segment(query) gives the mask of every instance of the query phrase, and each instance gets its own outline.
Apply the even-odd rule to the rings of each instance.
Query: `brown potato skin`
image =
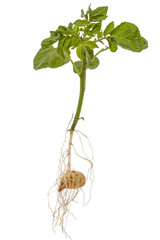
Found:
[[[86,180],[86,178],[84,174],[78,171],[73,170],[71,171],[72,170],[67,170],[64,174],[62,178],[61,179],[60,184],[58,190],[58,192],[62,191],[64,189],[76,189],[81,187],[85,184]]]

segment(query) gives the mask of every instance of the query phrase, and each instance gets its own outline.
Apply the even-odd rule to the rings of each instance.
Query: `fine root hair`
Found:
[[[58,167],[58,174],[55,184],[49,189],[48,196],[48,206],[52,214],[52,224],[54,232],[55,228],[59,226],[61,227],[62,231],[67,238],[71,238],[70,237],[66,230],[66,227],[69,215],[76,219],[71,211],[71,207],[73,203],[77,203],[82,200],[84,206],[88,204],[88,203],[91,198],[91,190],[93,182],[94,177],[93,166],[93,160],[94,156],[92,147],[89,138],[85,134],[78,130],[74,130],[75,136],[77,136],[77,142],[71,144],[72,153],[72,157],[78,161],[83,160],[89,164],[84,164],[85,168],[86,169],[82,169],[83,173],[76,169],[74,170],[72,162],[73,158],[71,161],[71,164],[68,168],[68,161],[69,143],[70,135],[69,126],[73,118],[73,115],[66,130],[65,137],[61,150],[59,162]],[[90,157],[84,149],[84,141],[90,149]],[[77,150],[76,145],[80,146],[81,151]],[[82,198],[78,197],[82,192]],[[86,194],[89,195],[86,200]]]

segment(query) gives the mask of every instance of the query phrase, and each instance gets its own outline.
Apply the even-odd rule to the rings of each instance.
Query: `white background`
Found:
[[[94,1],[91,3],[93,8],[105,5],[109,6],[107,23],[114,20],[116,25],[124,21],[133,22],[138,26],[142,35],[149,41],[149,48],[141,53],[135,53],[121,49],[115,53],[107,52],[102,53],[99,58],[101,63],[98,69],[87,72],[87,85],[82,114],[86,121],[79,121],[78,128],[88,135],[94,149],[94,169],[95,175],[91,203],[83,209],[82,204],[75,204],[77,221],[72,220],[67,229],[73,240],[86,239],[131,240],[160,240],[160,101],[159,44],[160,40],[159,25],[159,0],[150,1],[138,0],[131,1],[123,0]],[[4,240],[14,239],[19,240],[37,239],[41,240],[64,239],[63,234],[59,231],[55,234],[52,230],[52,217],[47,205],[47,191],[56,179],[59,156],[67,124],[77,105],[79,86],[79,80],[72,70],[71,63],[57,69],[45,69],[37,71],[33,70],[33,59],[40,46],[41,41],[49,36],[49,31],[56,29],[58,25],[66,25],[80,17],[81,8],[86,10],[91,1],[86,0],[76,1],[32,0],[24,1],[16,0],[14,1],[2,1],[0,5],[0,48],[0,170],[0,238]]]

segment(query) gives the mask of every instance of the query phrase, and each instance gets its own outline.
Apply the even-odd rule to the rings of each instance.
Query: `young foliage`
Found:
[[[88,9],[89,15],[89,21],[92,22],[97,22],[103,20],[105,20],[107,18],[107,14],[106,16],[108,9],[108,7],[106,6],[103,7],[99,7],[94,10],[93,11],[89,5],[89,11]]]
[[[52,45],[44,49],[43,46],[38,52],[34,59],[34,69],[37,70],[42,68],[46,68],[48,67],[52,68],[56,68],[61,66],[69,62],[68,58],[64,58],[66,57],[60,55],[58,51],[58,49],[54,48]]]
[[[103,33],[104,36],[106,36],[106,35],[111,33],[114,29],[114,22],[113,21],[107,25]]]
[[[148,43],[147,42],[141,35],[139,30],[137,26],[132,23],[127,22],[123,22],[114,29],[110,34],[110,36],[111,42],[115,43],[123,48],[136,52],[140,52],[148,47]]]
[[[70,22],[67,27],[61,25],[54,31],[50,31],[50,37],[45,39],[42,41],[40,50],[37,53],[34,59],[34,69],[36,70],[49,67],[54,68],[60,67],[69,62],[73,63],[73,68],[74,72],[80,74],[82,69],[83,55],[86,52],[87,64],[87,69],[94,69],[99,66],[99,61],[97,57],[98,54],[108,49],[112,52],[116,52],[119,46],[125,49],[130,50],[136,52],[140,52],[148,47],[148,43],[141,35],[139,30],[137,26],[132,23],[127,22],[123,22],[119,25],[115,27],[113,21],[107,25],[103,31],[102,27],[102,23],[107,17],[108,6],[99,7],[93,10],[90,4],[85,14],[83,8],[81,11],[81,19],[77,19],[72,23]],[[77,56],[81,61],[74,62],[71,57],[71,51],[76,49]],[[53,44],[58,43],[56,48]],[[96,52],[99,47],[101,49]],[[102,48],[99,46],[103,45]]]

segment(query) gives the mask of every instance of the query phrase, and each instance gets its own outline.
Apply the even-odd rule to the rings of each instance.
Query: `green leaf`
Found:
[[[81,43],[80,39],[76,39],[76,40],[73,45],[72,48],[73,49],[75,49],[80,43],[81,45]]]
[[[70,59],[70,49],[69,51],[71,38],[72,37],[66,36],[65,41],[63,47],[63,53],[66,58]]]
[[[67,31],[67,27],[61,25],[58,27],[58,31],[62,33],[65,33]]]
[[[97,37],[98,39],[102,37],[102,32],[99,32],[97,35]]]
[[[147,49],[148,47],[148,41],[143,37],[141,37],[142,43],[143,41],[143,46],[144,48],[142,49]]]
[[[71,37],[67,36],[66,38],[65,36],[65,39],[63,47],[65,50],[69,50],[70,45]]]
[[[61,55],[63,57],[65,57],[69,59],[70,59],[70,49],[69,49],[71,45],[72,37],[68,36],[62,36],[59,41],[57,50],[60,56]]]
[[[90,33],[97,34],[100,32],[101,28],[101,21],[96,24],[94,26],[90,32]]]
[[[94,57],[87,66],[87,68],[92,69],[94,69],[98,67],[99,65],[99,59],[96,57]]]
[[[68,29],[72,30],[73,25],[74,24],[70,22],[68,25]]]
[[[80,26],[86,26],[88,22],[87,20],[83,20],[79,19],[75,21],[74,24]]]
[[[79,45],[76,50],[77,55],[80,60],[83,60],[83,46],[81,45]]]
[[[84,43],[89,41],[91,38],[92,37],[87,37],[83,40],[84,42]]]
[[[104,7],[99,7],[94,10],[91,12],[91,16],[90,17],[96,16],[99,15],[105,15],[106,16],[108,9],[108,7],[106,6],[102,6]]]
[[[59,41],[57,50],[58,50],[59,55],[61,55],[63,57],[64,56],[63,51],[64,43],[66,39],[66,37],[64,36],[62,36]]]
[[[79,41],[77,42],[81,41],[76,38],[77,37],[72,36],[71,35],[70,40],[69,48],[73,47],[76,42]]]
[[[42,47],[45,48],[50,46],[58,41],[60,37],[60,34],[52,31],[50,33],[50,38],[47,38],[42,41],[41,44]]]
[[[99,63],[99,61],[97,57],[94,57],[94,55],[93,50],[89,47],[87,46],[83,49],[85,49],[87,64],[87,68],[92,69],[96,69],[94,68],[98,67]]]
[[[90,38],[94,37],[94,34],[90,33],[87,33],[87,34]]]
[[[90,6],[92,5],[90,4],[88,8],[88,12],[87,10],[86,15],[88,15],[88,18],[90,22],[91,15],[93,11]]]
[[[139,30],[137,26],[132,23],[126,22],[124,22],[119,25],[112,31],[110,35],[111,37],[111,41],[116,43],[123,48],[126,49],[136,52],[140,52],[148,47],[148,43],[141,35]]]
[[[95,42],[91,41],[86,41],[85,44],[85,46],[87,46],[93,49],[95,48],[99,48],[97,44]]]
[[[69,60],[60,56],[57,50],[57,49],[52,46],[49,47],[44,49],[45,48],[41,48],[37,53],[34,59],[34,69],[36,70],[49,67],[52,68],[56,68],[61,66],[69,62]]]
[[[75,30],[76,34],[80,33],[79,32],[79,26],[77,26]]]
[[[89,65],[94,56],[93,51],[94,50],[89,47],[87,46],[86,45],[84,49],[86,54],[87,65]]]
[[[80,74],[81,70],[82,70],[82,65],[83,65],[83,62],[82,61],[76,61],[76,62],[74,62],[75,67],[73,67],[73,70],[74,72],[77,73],[77,69]],[[75,67],[77,67],[75,68]],[[78,68],[76,69],[76,68]]]
[[[97,22],[103,20],[105,20],[107,18],[102,15],[97,15],[99,16],[96,16],[90,19],[91,22]]]
[[[110,37],[108,37],[107,40],[109,44],[110,51],[112,52],[116,52],[118,48],[117,44],[114,42],[112,42]]]
[[[84,10],[82,8],[81,10],[81,17],[84,18],[85,16]]]
[[[49,46],[53,44],[54,42],[51,38],[47,38],[45,39],[41,42],[41,46],[44,48]]]
[[[75,32],[74,34],[74,31],[70,28],[63,26],[60,25],[58,28],[58,30],[56,30],[56,32],[61,34],[64,35],[70,35],[77,36]]]
[[[105,29],[103,34],[104,34],[105,37],[106,35],[111,33],[114,29],[114,22],[113,21],[107,25]]]
[[[86,13],[86,15],[83,9],[81,9],[81,17],[86,19],[87,21],[88,19],[89,9],[91,4],[90,4]]]
[[[90,8],[89,14],[89,18],[90,22],[95,22],[99,21],[104,20],[107,18],[107,14],[106,16],[108,9],[108,7],[106,6],[102,7],[99,7],[94,10],[91,10]]]
[[[80,31],[84,32],[84,28],[80,27],[82,28],[79,28],[79,32]]]
[[[56,41],[58,41],[61,35],[55,31],[50,31],[50,38],[51,38]]]
[[[86,32],[90,31],[90,29],[94,27],[96,24],[97,23],[89,23],[86,28]]]

